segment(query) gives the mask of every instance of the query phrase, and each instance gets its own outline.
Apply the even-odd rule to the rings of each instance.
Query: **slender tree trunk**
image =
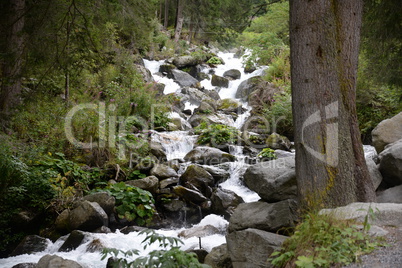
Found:
[[[24,21],[25,4],[25,0],[11,0],[5,5],[7,12],[3,12],[6,14],[5,23],[2,27],[1,33],[5,35],[0,38],[5,38],[4,49],[4,56],[1,63],[2,64],[1,68],[2,72],[1,77],[0,108],[0,113],[8,114],[12,108],[19,104],[20,100],[19,96],[22,88],[22,79],[21,75],[24,61],[23,58],[25,43],[25,39],[23,31],[25,20]]]
[[[165,4],[164,17],[164,28],[166,31],[168,27],[168,23],[169,9],[169,0],[165,0]]]
[[[177,43],[180,38],[184,20],[183,11],[183,1],[181,0],[177,0],[177,5],[176,20],[176,24],[174,41]]]
[[[290,0],[291,74],[294,124],[295,130],[296,162],[296,173],[300,200],[305,207],[315,208],[345,205],[357,201],[371,201],[376,200],[373,185],[370,179],[363,152],[357,120],[355,101],[356,76],[357,70],[363,0],[344,1],[340,0]]]

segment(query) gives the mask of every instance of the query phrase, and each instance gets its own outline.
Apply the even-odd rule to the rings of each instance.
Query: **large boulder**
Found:
[[[178,177],[178,175],[176,171],[172,168],[166,165],[160,164],[156,164],[151,170],[150,174],[156,177],[161,180],[164,179],[172,177]]]
[[[210,165],[218,164],[226,162],[233,162],[237,159],[232,155],[220,150],[216,148],[201,146],[195,148],[185,155],[184,159],[185,161],[189,161],[194,163]]]
[[[176,186],[172,188],[174,193],[182,198],[187,201],[197,203],[202,203],[208,200],[202,193],[196,190],[194,190],[181,186]]]
[[[215,106],[217,106],[212,104],[218,99],[212,99],[212,97],[207,94],[208,92],[206,91],[204,92],[196,88],[188,87],[190,88],[184,88],[180,91],[183,95],[183,99],[185,99],[187,95],[189,97],[188,101],[192,103],[193,104],[198,105],[202,102],[204,101],[210,103],[210,105]]]
[[[240,79],[241,77],[241,72],[239,70],[235,69],[231,69],[229,70],[228,70],[223,73],[223,77],[233,79],[233,80]]]
[[[253,108],[254,111],[261,112],[268,106],[269,107],[275,100],[275,94],[280,93],[281,89],[268,82],[263,82],[261,81],[259,86],[258,86],[256,90],[252,91],[248,97],[248,101],[249,105]]]
[[[259,76],[255,76],[248,79],[242,82],[239,86],[235,95],[235,98],[240,99],[243,101],[247,101],[249,100],[249,96],[250,94],[258,89],[265,89],[269,83],[263,80],[263,78]]]
[[[192,66],[194,66],[198,64],[198,60],[195,57],[188,55],[184,56],[180,56],[176,57],[173,59],[173,63],[176,67],[181,68]]]
[[[208,186],[213,187],[215,181],[211,174],[201,167],[197,165],[192,165],[188,166],[185,172],[181,175],[180,179],[182,183],[184,186],[193,185],[205,195],[207,191]]]
[[[230,172],[227,170],[223,169],[219,167],[213,166],[203,165],[202,167],[209,173],[212,175],[215,180],[215,183],[217,183],[225,181],[230,177]]]
[[[232,117],[228,115],[224,114],[217,113],[213,113],[211,114],[196,114],[192,115],[189,121],[192,127],[197,127],[201,122],[205,122],[210,125],[211,124],[218,124],[229,125],[229,126],[234,124],[234,121]]]
[[[157,193],[159,186],[159,180],[157,177],[153,176],[148,176],[148,177],[141,179],[126,181],[125,183],[129,185],[134,186],[139,188],[150,192],[153,194]]]
[[[88,201],[91,202],[95,202],[99,204],[106,213],[108,215],[109,215],[113,212],[115,205],[115,197],[112,196],[105,192],[100,192],[96,193],[93,193],[83,197],[83,199]]]
[[[249,167],[244,174],[244,181],[247,186],[258,194],[264,201],[271,202],[276,202],[288,199],[296,199],[297,195],[297,183],[295,169],[295,157],[287,157],[266,162],[262,162]]]
[[[402,203],[402,185],[398,185],[400,186],[397,186],[390,188],[378,193],[377,198],[377,202],[380,203]]]
[[[68,252],[74,250],[80,246],[83,241],[85,237],[85,234],[82,232],[77,230],[73,230],[75,231],[72,231],[66,240],[59,249],[58,251],[61,252]]]
[[[136,70],[137,70],[139,74],[143,77],[143,79],[146,83],[150,83],[154,82],[154,79],[151,73],[148,69],[141,65],[135,64],[137,65],[134,65]]]
[[[222,215],[228,220],[234,212],[236,208],[237,208],[239,204],[244,203],[244,200],[234,192],[230,190],[226,189],[217,188],[212,194],[211,199],[212,205],[211,209],[214,214]]]
[[[213,248],[209,254],[205,257],[204,264],[206,264],[212,267],[213,268],[233,268],[232,263],[228,252],[226,243],[221,245]]]
[[[172,69],[169,76],[168,77],[172,79],[181,86],[184,87],[200,87],[200,84],[198,80],[187,73],[183,71],[176,69]]]
[[[186,229],[182,231],[177,235],[180,237],[186,238],[197,237],[204,237],[216,234],[220,234],[221,233],[219,229],[217,227],[210,225],[206,225],[202,226],[196,226],[189,229]]]
[[[371,225],[385,226],[402,227],[402,204],[390,203],[352,203],[346,206],[333,209],[324,209],[319,212],[321,214],[331,215],[337,219],[348,220],[353,220],[359,223],[364,223],[367,219]],[[374,217],[370,216],[371,212],[374,212]]]
[[[170,76],[171,74],[171,70],[176,69],[176,66],[171,64],[164,64],[159,67],[159,72],[165,75]]]
[[[373,144],[377,151],[379,153],[384,150],[385,146],[389,144],[393,143],[401,139],[402,139],[402,112],[393,117],[385,120],[381,122],[377,126],[372,132],[372,138]]]
[[[276,232],[283,228],[295,227],[295,223],[297,219],[297,204],[295,200],[290,199],[275,203],[257,202],[239,204],[230,219],[229,226],[229,233],[232,232],[252,228],[272,232]]]
[[[95,202],[91,202],[84,200],[85,201],[80,201],[76,208],[75,208],[69,212],[69,216],[68,218],[70,231],[75,230],[92,231],[102,226],[108,226],[108,217],[106,213],[99,204]]]
[[[366,161],[370,176],[372,182],[375,190],[376,189],[380,186],[380,185],[383,179],[383,178],[380,171],[379,170],[377,165],[372,158],[366,158]]]
[[[379,169],[383,176],[385,182],[391,185],[398,185],[402,184],[402,139],[394,143],[387,145],[383,151],[379,154],[380,164]]]
[[[13,251],[10,256],[15,256],[25,254],[31,254],[43,251],[47,248],[48,244],[48,240],[45,238],[35,235],[29,235],[25,237]]]
[[[234,99],[228,98],[224,99],[223,99],[218,102],[218,106],[217,109],[224,112],[225,113],[231,113],[242,114],[243,112],[243,110],[242,103]]]
[[[269,263],[268,259],[273,252],[280,249],[283,243],[288,238],[285,236],[279,235],[256,229],[248,229],[230,233],[226,237],[228,252],[234,268],[269,268],[274,267]]]
[[[222,87],[224,88],[228,88],[229,86],[229,80],[226,78],[220,76],[214,75],[212,75],[212,79],[211,82],[212,86]]]
[[[71,268],[83,268],[83,266],[82,266],[76,262],[71,260],[64,259],[56,255],[48,255],[50,254],[46,255],[41,258],[36,266],[36,268],[62,268],[66,267]]]
[[[276,133],[271,133],[273,134],[269,135],[266,141],[267,147],[276,150],[281,150],[290,151],[291,147],[291,143],[289,139],[287,137],[280,135]]]

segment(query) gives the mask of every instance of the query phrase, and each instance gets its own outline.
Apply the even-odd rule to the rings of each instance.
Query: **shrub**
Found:
[[[203,121],[195,130],[195,134],[199,135],[198,140],[197,138],[197,143],[203,145],[209,144],[209,145],[217,147],[221,145],[228,144],[235,144],[238,140],[239,135],[239,131],[235,128],[230,126],[219,124],[214,124],[208,125]]]
[[[275,150],[274,150],[270,148],[264,148],[257,156],[262,160],[272,160],[277,159],[277,157],[275,153]]]
[[[274,130],[272,128],[272,132],[280,133],[285,136],[292,138],[293,136],[293,128],[292,105],[292,101],[290,92],[286,90],[281,93],[275,94],[271,106],[264,109],[263,113],[268,122],[275,122]]]
[[[148,223],[152,218],[155,212],[154,207],[154,200],[151,193],[147,191],[141,189],[137,187],[128,185],[123,182],[119,182],[121,183],[112,184],[100,191],[105,191],[116,198],[116,211],[119,217],[127,219],[129,221],[133,221],[137,224],[142,226]]]
[[[327,215],[319,215],[310,213],[305,217],[304,221],[297,226],[293,235],[284,242],[281,250],[273,253],[270,260],[275,267],[329,267],[334,264],[347,265],[356,261],[359,255],[370,253],[377,247],[385,245],[366,233],[366,227],[363,232],[349,222],[333,218]]]

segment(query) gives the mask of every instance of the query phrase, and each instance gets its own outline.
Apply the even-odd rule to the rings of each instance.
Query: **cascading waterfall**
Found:
[[[66,237],[63,237],[53,243],[49,240],[47,249],[42,252],[28,255],[28,254],[21,255],[4,259],[0,259],[0,267],[11,267],[17,264],[30,262],[37,263],[41,257],[47,254],[56,254],[63,258],[73,260],[88,268],[106,267],[106,260],[101,261],[101,256],[99,252],[91,253],[87,251],[88,245],[95,239],[99,240],[104,247],[111,248],[116,248],[125,251],[135,249],[139,250],[141,255],[143,256],[154,250],[158,249],[157,245],[153,245],[144,250],[141,242],[146,236],[137,234],[139,232],[132,232],[128,234],[122,234],[118,230],[114,233],[104,234],[90,233],[86,233],[85,242],[76,249],[69,252],[57,252],[58,248],[62,245]],[[188,131],[175,131],[171,132],[153,133],[152,138],[155,141],[160,142],[165,150],[168,160],[178,159],[182,159],[187,153],[193,149],[197,136],[190,135]],[[236,156],[238,161],[229,164],[229,171],[231,175],[229,179],[220,185],[220,187],[231,190],[243,198],[247,202],[257,201],[260,197],[243,185],[240,178],[244,173],[248,165],[244,161],[245,156],[242,151],[243,147],[239,146],[230,146],[230,153]],[[227,98],[234,98],[238,87],[241,82],[253,76],[261,75],[264,68],[261,68],[250,74],[244,74],[242,66],[242,60],[235,58],[233,53],[220,53],[217,55],[225,61],[225,65],[220,65],[214,69],[215,74],[222,76],[225,71],[231,69],[237,69],[241,71],[241,79],[235,80],[229,82],[229,88],[221,89],[219,94],[222,99]],[[164,92],[166,94],[177,92],[181,87],[172,80],[155,74],[159,71],[159,66],[165,62],[161,61],[152,61],[144,60],[146,66],[154,76],[155,81],[166,85]],[[228,222],[220,216],[211,214],[205,217],[197,226],[211,225],[216,227],[220,230],[226,230]],[[208,251],[226,242],[225,237],[219,234],[216,234],[202,238],[202,247]],[[232,126],[239,129],[250,114],[250,109],[245,102],[242,107],[246,108],[246,112],[239,116]],[[184,244],[181,248],[184,250],[198,248],[199,242],[197,237],[192,237],[187,239],[183,239]],[[171,230],[158,230],[157,232],[167,236],[177,237],[184,228]],[[204,80],[200,83],[207,89],[214,89],[209,80]],[[194,105],[186,102],[186,108],[195,109]],[[210,71],[206,68],[205,72]]]

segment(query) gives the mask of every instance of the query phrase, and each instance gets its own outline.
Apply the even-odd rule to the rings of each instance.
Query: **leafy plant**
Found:
[[[116,198],[116,211],[120,218],[124,218],[130,221],[135,221],[139,225],[144,225],[149,222],[152,218],[155,212],[154,207],[154,201],[153,197],[151,193],[145,190],[143,190],[137,187],[128,185],[123,182],[119,182],[121,183],[112,184],[102,190],[107,192]]]
[[[195,134],[199,135],[197,142],[199,144],[208,144],[217,147],[221,145],[229,143],[232,144],[238,142],[239,132],[236,128],[221,124],[212,124],[208,125],[204,122],[199,125],[199,126],[195,128]]]
[[[142,257],[138,257],[132,260],[133,257],[139,255],[139,250],[134,250],[124,251],[116,249],[104,249],[102,253],[102,261],[109,255],[111,255],[118,259],[116,261],[116,266],[126,268],[135,268],[139,267],[144,268],[159,268],[157,267],[166,268],[207,268],[211,266],[200,264],[195,254],[193,253],[188,253],[180,250],[179,244],[184,244],[180,239],[172,237],[167,237],[163,235],[159,234],[152,230],[144,230],[139,233],[139,235],[146,234],[146,238],[141,242],[144,244],[144,249],[157,242],[160,249],[152,251],[146,256]],[[121,253],[123,258],[117,258]]]
[[[277,159],[277,157],[275,153],[275,150],[274,150],[270,148],[265,148],[257,155],[260,159],[267,160],[272,160]]]
[[[280,133],[285,136],[289,137],[293,137],[293,128],[292,105],[292,101],[290,92],[287,89],[283,92],[275,94],[272,103],[269,105],[267,105],[263,112],[264,115],[268,122],[273,122],[274,124],[272,131],[275,132]]]
[[[341,221],[330,216],[326,215],[310,214],[305,217],[304,221],[297,226],[293,235],[285,241],[281,250],[273,253],[270,259],[272,264],[277,267],[284,267],[288,265],[299,267],[329,267],[335,264],[346,265],[356,261],[358,256],[372,252],[375,248],[386,245],[377,239],[370,236],[365,232],[361,232],[357,227],[346,221]]]
[[[212,57],[206,62],[207,64],[216,65],[222,64],[222,62],[220,58],[215,56]]]

